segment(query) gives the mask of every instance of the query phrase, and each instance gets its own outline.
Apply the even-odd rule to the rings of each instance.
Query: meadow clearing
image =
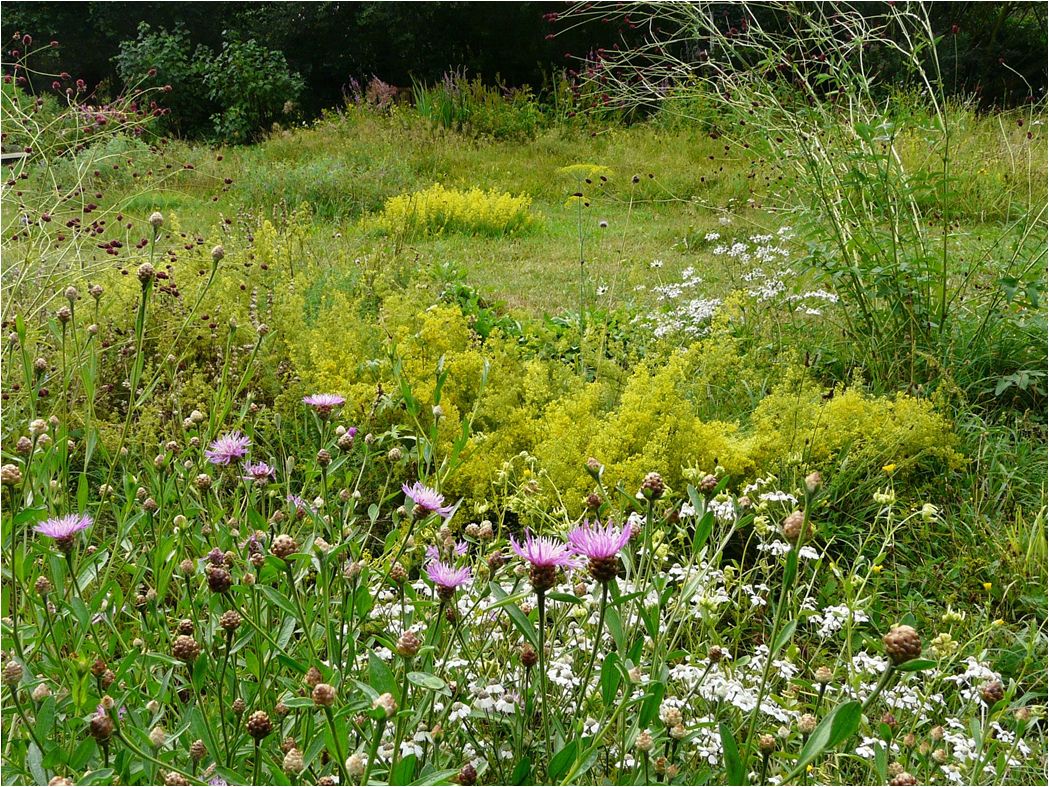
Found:
[[[927,88],[874,92],[845,51],[828,69],[850,101],[719,72],[729,90],[691,84],[641,112],[629,85],[595,75],[609,101],[566,89],[542,99],[452,77],[395,102],[374,84],[314,121],[277,124],[250,146],[179,140],[158,130],[149,87],[98,104],[33,95],[15,80],[3,84],[4,150],[25,153],[3,163],[3,782],[13,784],[1037,784],[1046,782],[1046,157],[1045,99],[992,111]],[[904,8],[887,12],[893,25],[921,19]],[[29,69],[32,39],[13,58]]]

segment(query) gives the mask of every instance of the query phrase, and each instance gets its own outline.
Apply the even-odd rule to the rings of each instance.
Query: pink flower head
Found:
[[[598,521],[592,524],[585,520],[582,525],[578,526],[569,532],[567,538],[571,549],[576,553],[592,560],[601,560],[616,556],[619,552],[629,541],[631,537],[631,528],[619,529],[609,521],[603,528]]]
[[[313,394],[303,398],[303,402],[309,406],[313,407],[319,414],[324,415],[330,414],[335,407],[340,406],[345,403],[345,398],[337,394]]]
[[[227,465],[246,456],[247,448],[252,444],[248,437],[239,432],[232,432],[218,438],[210,444],[209,449],[205,451],[205,456],[213,465]]]
[[[406,484],[402,484],[402,491],[414,503],[418,513],[435,513],[446,519],[455,511],[455,506],[444,506],[444,497],[435,490],[417,481],[410,487]]]
[[[57,540],[66,542],[70,541],[75,534],[91,526],[93,521],[89,514],[69,514],[61,517],[50,518],[35,527],[35,531],[43,535]]]
[[[253,481],[260,484],[266,483],[274,478],[275,474],[275,469],[262,461],[257,463],[246,463],[244,467],[245,475],[241,478],[246,481]]]
[[[466,567],[457,568],[441,561],[431,561],[426,570],[428,577],[440,591],[450,592],[471,581],[472,577],[470,569]]]
[[[519,544],[511,535],[510,539],[511,547],[518,556],[537,567],[569,567],[574,568],[578,566],[578,560],[567,545],[550,537],[535,537],[526,529],[524,544]]]

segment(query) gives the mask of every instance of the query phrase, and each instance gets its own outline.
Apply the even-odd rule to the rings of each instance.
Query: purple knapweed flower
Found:
[[[539,593],[543,593],[556,584],[556,572],[558,568],[579,568],[579,560],[566,544],[550,537],[536,537],[526,530],[524,544],[518,543],[511,535],[510,542],[512,550],[520,557],[530,563],[530,581],[534,589]]]
[[[69,514],[61,517],[50,518],[36,526],[34,530],[43,535],[55,539],[57,545],[60,550],[67,553],[71,550],[75,534],[91,526],[93,521],[89,514]]]
[[[455,511],[455,506],[443,506],[444,496],[418,481],[410,487],[406,484],[402,484],[402,490],[406,496],[414,502],[416,515],[422,515],[430,513],[435,513],[446,519]]]
[[[252,481],[259,484],[264,484],[275,478],[275,472],[274,468],[263,462],[245,463],[244,468],[245,475],[241,479],[247,481]]]
[[[592,576],[600,582],[607,583],[617,576],[619,567],[618,552],[631,540],[631,528],[617,528],[609,521],[603,528],[598,521],[592,524],[585,520],[582,525],[576,527],[568,533],[569,546],[575,553],[588,559],[588,567]]]
[[[205,451],[205,455],[209,462],[216,465],[227,465],[246,456],[247,448],[252,444],[248,437],[239,432],[232,432],[218,438],[210,444],[209,449]]]
[[[291,503],[297,514],[298,513],[304,513],[308,512],[312,514],[316,513],[315,508],[298,495],[289,493],[286,498],[287,502]]]
[[[438,560],[430,563],[426,570],[429,578],[435,585],[439,597],[445,601],[451,598],[457,588],[471,581],[472,575],[468,567],[457,568]]]
[[[340,406],[345,403],[345,398],[337,394],[313,394],[303,398],[303,402],[307,405],[314,408],[320,415],[329,415],[335,407]]]

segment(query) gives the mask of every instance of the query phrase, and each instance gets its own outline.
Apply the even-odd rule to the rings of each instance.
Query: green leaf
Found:
[[[386,693],[397,694],[397,686],[395,678],[391,670],[374,651],[369,654],[369,674],[371,685],[380,695]]]
[[[413,777],[417,758],[415,754],[409,754],[401,759],[393,770],[390,775],[390,785],[405,785]]]
[[[726,781],[728,785],[746,785],[746,770],[740,759],[737,745],[730,726],[725,722],[720,722],[719,729],[726,768]]]
[[[770,658],[776,655],[792,637],[797,626],[797,620],[790,620],[777,635],[770,652]]]
[[[659,681],[649,684],[649,692],[644,701],[639,716],[639,724],[642,728],[647,727],[656,716],[665,693],[665,684]]]
[[[297,611],[290,599],[275,588],[269,586],[256,584],[256,588],[266,596],[268,600],[287,614],[293,617],[297,617]]]
[[[859,726],[861,718],[861,706],[859,702],[849,701],[838,705],[823,719],[810,736],[799,754],[794,770],[784,781],[789,783],[812,761],[826,751],[833,748],[855,733]]]
[[[517,605],[517,597],[509,597],[501,586],[494,582],[490,582],[489,586],[493,595],[498,601],[493,607],[504,606],[513,623],[533,647],[538,650],[540,646],[538,635],[531,622]]]
[[[446,683],[440,678],[432,674],[424,672],[413,671],[407,674],[407,680],[413,684],[432,691],[441,691],[446,689]]]
[[[43,767],[43,755],[41,751],[34,743],[30,743],[27,755],[27,765],[34,779],[37,784],[46,784],[48,780],[46,773]]]
[[[620,664],[621,660],[617,653],[612,652],[604,657],[601,668],[599,685],[603,703],[607,707],[611,707],[614,701],[622,679]]]
[[[575,760],[577,750],[579,743],[578,739],[569,742],[551,758],[548,774],[547,783],[553,783],[558,782]]]
[[[914,672],[929,669],[936,666],[936,662],[929,659],[915,658],[896,666],[894,670],[901,672]]]
[[[516,764],[509,780],[509,785],[521,786],[529,784],[531,780],[531,762],[529,758],[523,757]]]

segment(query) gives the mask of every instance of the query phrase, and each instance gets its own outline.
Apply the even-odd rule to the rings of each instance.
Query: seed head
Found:
[[[169,771],[164,776],[164,784],[168,787],[180,787],[190,785],[190,781],[181,774],[175,771]]]
[[[264,711],[259,710],[250,714],[246,722],[246,728],[248,732],[256,741],[260,741],[272,732],[273,726],[268,714]]]

